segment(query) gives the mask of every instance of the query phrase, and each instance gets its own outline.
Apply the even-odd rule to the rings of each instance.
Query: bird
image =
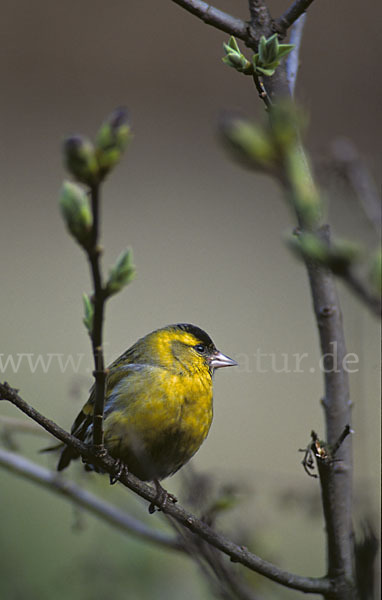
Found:
[[[122,467],[143,481],[149,481],[155,484],[158,497],[162,498],[164,506],[167,497],[176,502],[176,497],[162,489],[160,481],[175,473],[192,458],[208,435],[213,417],[213,376],[216,369],[237,365],[236,361],[219,351],[207,333],[197,326],[185,322],[162,327],[148,334],[140,339],[112,363],[107,370],[105,389],[104,420],[104,444],[107,451]],[[72,435],[86,443],[92,444],[95,389],[93,385],[88,400],[75,420],[71,430]],[[62,451],[57,467],[58,471],[65,469],[72,460],[79,457],[79,452],[67,445]],[[84,467],[90,470],[100,470],[95,466],[89,464]],[[153,504],[149,510],[154,511]]]

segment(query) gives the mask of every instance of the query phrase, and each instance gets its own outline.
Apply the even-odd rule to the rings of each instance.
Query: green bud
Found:
[[[257,74],[268,76],[272,76],[279,65],[281,59],[289,53],[294,47],[294,45],[288,44],[279,44],[277,34],[273,34],[267,41],[263,35],[261,38],[259,44],[259,52],[252,56],[252,64]]]
[[[62,187],[59,201],[61,212],[66,223],[68,229],[72,235],[81,246],[86,247],[89,242],[90,233],[92,228],[92,215],[87,195],[81,187],[69,181],[65,181]]]
[[[272,76],[274,74],[275,70],[279,64],[279,61],[276,61],[267,65],[263,65],[260,61],[259,54],[255,54],[252,58],[253,67],[256,73],[260,75]]]
[[[272,142],[267,132],[262,128],[254,123],[248,122],[240,118],[225,119],[222,125],[222,131],[225,138],[230,145],[249,166],[256,169],[265,170],[269,170],[274,166],[275,152]]]
[[[258,74],[261,75],[268,76],[272,76],[275,72],[275,68],[268,68],[257,66],[255,69]],[[277,61],[276,66],[276,68],[279,64]]]
[[[97,183],[99,179],[99,168],[94,148],[91,142],[82,136],[72,136],[64,140],[63,148],[65,165],[70,174],[74,176],[79,181],[87,185],[91,186]]]
[[[299,234],[288,240],[290,247],[299,255],[303,258],[316,261],[321,264],[325,265],[328,263],[330,255],[330,250],[326,243],[321,240],[314,234],[304,232]]]
[[[278,52],[277,57],[278,60],[286,56],[292,51],[295,46],[294,44],[279,44]]]
[[[117,260],[115,265],[110,269],[108,281],[106,285],[106,295],[110,296],[117,293],[134,279],[136,271],[133,261],[132,250],[128,248],[121,253]]]
[[[230,36],[228,43],[223,45],[226,46],[230,48],[238,53],[240,53],[240,49],[236,40],[234,36]]]
[[[92,335],[94,315],[94,307],[93,303],[90,299],[87,294],[84,293],[83,296],[84,311],[84,315],[83,322],[90,336]]]
[[[261,36],[259,47],[259,55],[260,63],[265,67],[269,64],[277,60],[279,47],[278,37],[277,34],[273,34],[268,40],[263,36]]]
[[[253,68],[251,64],[241,52],[235,38],[232,35],[229,40],[228,44],[224,43],[223,46],[226,56],[222,58],[222,61],[229,66],[236,69],[238,71],[247,74],[253,74]]]
[[[360,245],[344,240],[337,240],[330,246],[325,242],[312,233],[303,232],[299,234],[290,241],[291,247],[303,257],[307,259],[316,261],[321,265],[329,269],[336,275],[344,275],[351,265],[360,258],[361,250]]]
[[[234,68],[238,71],[247,74],[251,74],[253,71],[251,63],[246,59],[244,55],[231,52],[226,55],[226,56],[222,58],[222,61],[229,66]]]
[[[131,129],[128,123],[128,116],[126,108],[116,108],[102,125],[96,137],[96,152],[101,172],[101,176],[104,177],[119,161],[128,143],[132,137]]]

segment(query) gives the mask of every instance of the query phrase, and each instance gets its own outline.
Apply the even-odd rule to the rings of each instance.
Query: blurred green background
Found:
[[[61,371],[55,358],[46,373],[39,367],[33,374],[25,358],[16,373],[10,366],[1,375],[38,409],[68,429],[85,399],[91,382],[90,345],[82,323],[82,293],[89,290],[88,266],[80,250],[66,233],[56,203],[63,175],[59,145],[64,135],[80,132],[91,136],[108,113],[118,105],[128,105],[135,136],[126,156],[103,188],[103,234],[105,270],[126,245],[133,245],[138,279],[108,304],[105,336],[107,361],[111,361],[143,334],[168,323],[191,322],[204,328],[222,351],[238,359],[240,367],[217,374],[215,385],[215,418],[207,441],[192,462],[196,470],[209,475],[219,484],[234,482],[241,490],[241,503],[218,526],[237,537],[244,530],[249,547],[288,570],[315,577],[324,574],[325,544],[317,481],[305,476],[297,449],[307,444],[312,427],[323,434],[322,379],[318,369],[319,350],[306,273],[286,248],[283,238],[295,225],[275,182],[234,165],[222,149],[216,132],[219,113],[231,108],[262,119],[265,115],[250,81],[221,63],[223,34],[207,26],[169,1],[55,2],[2,1],[1,104],[1,299],[0,352],[5,356],[26,353],[82,356],[79,372]],[[2,597],[8,600],[41,599],[156,598],[212,598],[212,594],[191,561],[123,535],[32,484],[0,470],[0,574]],[[297,94],[310,116],[307,144],[318,168],[328,158],[330,144],[338,135],[353,139],[372,174],[378,177],[381,72],[376,48],[380,3],[374,0],[365,7],[354,0],[323,0],[312,5],[305,29]],[[375,319],[339,284],[349,351],[359,355],[359,370],[349,377],[354,405],[355,523],[366,516],[378,526],[380,443],[379,412],[379,328]],[[327,212],[336,233],[375,247],[377,241],[352,195],[319,168],[326,187]],[[110,488],[106,478],[86,475],[78,464],[65,474],[154,526],[161,526],[161,515],[148,516],[146,505],[125,489]],[[256,370],[255,352],[274,354],[278,371],[283,369],[283,355],[309,354],[303,373],[275,372],[266,358],[267,373]],[[36,453],[47,441],[20,434],[16,437],[21,453],[53,469],[55,459]],[[265,598],[292,599],[301,595],[255,578]],[[247,1],[220,0],[216,6],[247,19]],[[183,482],[181,472],[165,484],[182,498]],[[23,418],[14,408],[2,402],[0,414]],[[280,14],[290,2],[270,1],[273,14]]]

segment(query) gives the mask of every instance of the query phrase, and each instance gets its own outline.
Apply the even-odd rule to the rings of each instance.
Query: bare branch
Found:
[[[264,85],[259,77],[256,73],[253,73],[253,80],[255,84],[255,86],[258,92],[259,96],[264,103],[266,107],[267,110],[270,110],[272,106],[272,102],[264,86]]]
[[[103,337],[102,333],[103,325],[105,300],[106,300],[102,282],[100,262],[101,249],[99,245],[99,222],[100,218],[99,193],[99,185],[98,183],[90,189],[93,220],[91,242],[87,252],[92,275],[94,292],[93,296],[94,314],[91,336],[92,348],[94,363],[95,390],[93,420],[93,443],[100,453],[103,451],[103,421],[105,390],[106,375],[103,352]]]
[[[302,14],[293,25],[291,29],[289,43],[294,45],[293,49],[286,59],[286,75],[291,96],[294,96],[296,82],[299,65],[299,58],[300,48],[304,26],[306,18],[306,14]]]
[[[162,511],[171,516],[188,529],[213,546],[229,556],[233,562],[237,562],[258,573],[284,586],[306,592],[321,594],[329,594],[333,589],[331,580],[327,578],[316,578],[304,577],[287,572],[253,554],[245,547],[239,546],[223,536],[219,534],[205,523],[193,515],[187,512],[180,506],[169,502],[164,506],[160,506]],[[0,385],[0,400],[6,400],[12,403],[60,440],[77,450],[88,461],[93,463],[106,472],[114,476],[118,466],[118,462],[108,455],[101,456],[95,455],[92,447],[85,444],[64,430],[52,421],[48,419],[28,404],[8,384],[4,383]],[[146,500],[158,506],[157,491],[131,474],[123,472],[120,478],[120,482]]]
[[[295,1],[280,18],[276,20],[274,25],[277,32],[282,36],[284,36],[289,28],[307,9],[314,0],[295,0]]]
[[[152,529],[136,519],[78,486],[73,482],[64,479],[57,474],[34,463],[15,453],[0,448],[0,465],[14,474],[19,475],[59,495],[63,496],[117,528],[144,540],[175,550],[184,550],[178,540],[163,533]]]
[[[205,23],[232,35],[233,35],[245,41],[249,39],[248,30],[248,24],[244,21],[220,10],[200,0],[171,0],[192,14],[200,18]]]
[[[261,30],[262,34],[267,37],[271,31],[271,25],[272,21],[268,7],[266,5],[265,0],[248,0],[249,8],[250,15],[251,17],[250,21],[253,28]]]
[[[351,421],[348,375],[344,367],[345,363],[346,350],[341,311],[337,295],[333,273],[311,261],[307,260],[306,264],[308,272],[322,355],[324,359],[324,379],[325,393],[323,402],[326,424],[326,441],[333,447],[344,429]],[[337,452],[338,461],[331,466],[327,473],[327,485],[322,485],[322,494],[325,513],[327,536],[329,578],[341,572],[351,581],[353,570],[352,544],[351,537],[352,525],[351,521],[352,493],[352,448],[349,436]],[[328,244],[330,235],[328,226],[323,226],[317,233]],[[351,590],[346,590],[344,595],[335,597],[352,599]],[[337,366],[333,369],[333,359]]]

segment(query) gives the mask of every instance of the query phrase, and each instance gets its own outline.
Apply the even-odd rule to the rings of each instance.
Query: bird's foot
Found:
[[[127,466],[121,459],[117,459],[115,465],[115,470],[114,474],[109,474],[110,484],[111,485],[113,485],[119,481],[122,475],[122,474],[126,475],[128,474],[128,470]]]
[[[158,480],[153,480],[156,488],[156,496],[154,501],[150,503],[149,508],[149,513],[152,514],[157,510],[159,511],[164,509],[167,505],[169,501],[174,504],[178,501],[177,500],[176,496],[170,493],[162,487]]]

